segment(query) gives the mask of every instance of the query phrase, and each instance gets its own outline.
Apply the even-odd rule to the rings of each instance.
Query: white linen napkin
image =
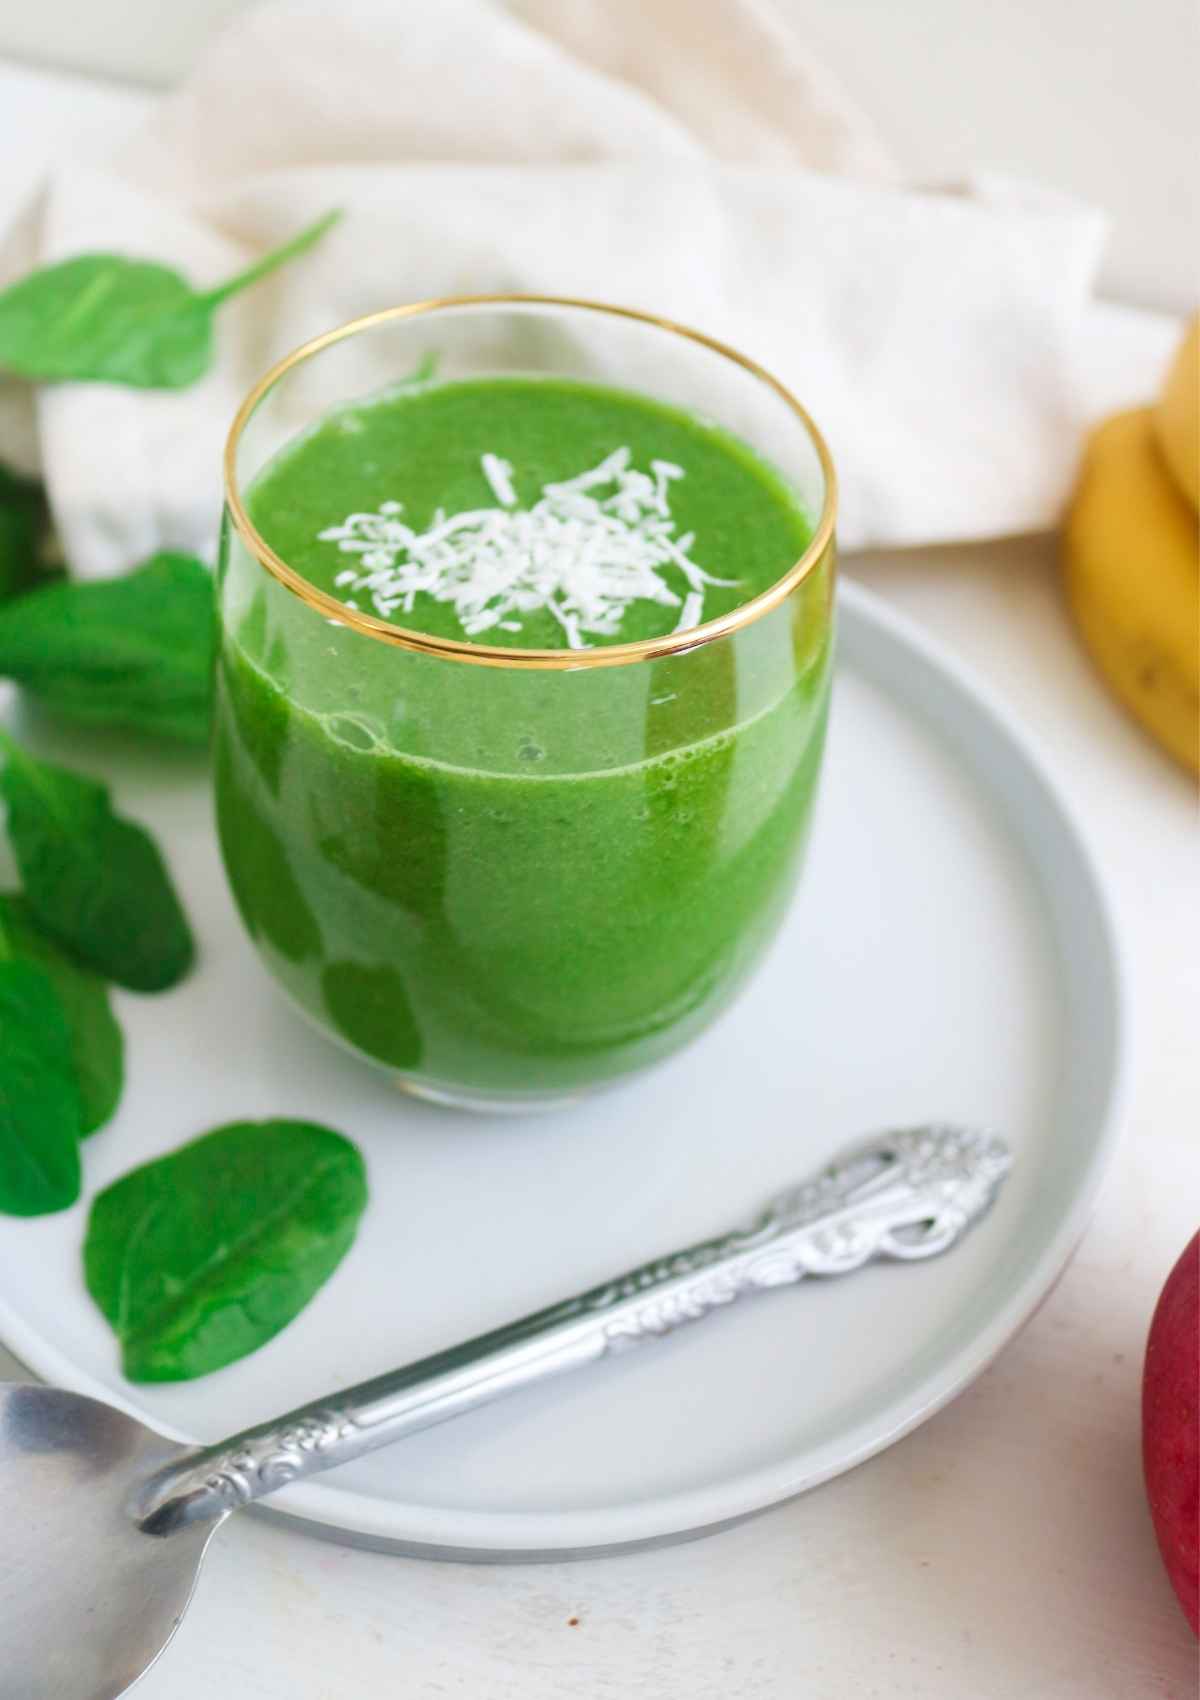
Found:
[[[221,310],[214,371],[187,392],[153,393],[77,383],[40,388],[35,403],[36,444],[70,562],[85,576],[122,571],[158,547],[214,550],[222,440],[239,399],[270,361],[310,335],[380,306],[433,295],[506,289],[590,296],[662,312],[730,341],[774,370],[808,405],[829,438],[842,482],[841,540],[849,547],[988,537],[1052,524],[1072,476],[1082,410],[1073,368],[1075,338],[1092,283],[1104,226],[1094,211],[1047,192],[991,178],[949,192],[903,186],[869,125],[761,0],[641,0],[348,0],[288,0],[247,12],[217,39],[191,79],[109,157],[60,171],[0,257],[0,283],[32,264],[99,249],[174,263],[200,285],[218,280],[336,205],[346,216],[315,250]],[[0,385],[0,457],[19,429],[19,409]]]

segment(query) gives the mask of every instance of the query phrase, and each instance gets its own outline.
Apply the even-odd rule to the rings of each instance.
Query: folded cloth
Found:
[[[69,560],[85,576],[120,572],[159,546],[213,552],[222,440],[238,401],[271,360],[310,335],[380,306],[429,296],[515,290],[591,297],[661,312],[729,341],[768,366],[804,400],[828,436],[842,481],[841,537],[845,546],[903,545],[1039,529],[1053,522],[1072,475],[1081,414],[1073,348],[1098,258],[1103,223],[1092,210],[1045,191],[992,178],[944,191],[904,186],[870,125],[761,0],[438,0],[351,0],[340,5],[293,0],[248,11],[218,37],[191,79],[109,156],[60,170],[0,258],[0,282],[27,266],[99,249],[169,262],[201,285],[225,276],[334,206],[346,215],[317,248],[221,310],[215,368],[189,391],[156,393],[77,383],[42,387],[35,397],[36,442]],[[0,396],[0,455],[10,411]]]

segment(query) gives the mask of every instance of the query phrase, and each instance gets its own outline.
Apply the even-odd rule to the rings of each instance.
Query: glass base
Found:
[[[325,1039],[373,1070],[386,1073],[394,1085],[407,1095],[445,1108],[499,1115],[551,1111],[572,1106],[597,1093],[620,1085],[628,1076],[596,1082],[560,1092],[520,1093],[489,1092],[451,1084],[444,1084],[400,1073],[361,1050],[342,1035],[332,1030],[307,1007],[278,976],[273,976],[275,984],[292,1010],[312,1029]]]
[[[418,1099],[447,1108],[497,1115],[550,1111],[574,1105],[601,1088],[587,1087],[558,1094],[495,1094],[457,1086],[443,1086],[417,1078],[396,1074],[392,1078],[401,1091]]]

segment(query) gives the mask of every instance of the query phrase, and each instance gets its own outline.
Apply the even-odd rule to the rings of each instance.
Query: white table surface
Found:
[[[1196,1644],[1161,1572],[1140,1475],[1139,1379],[1147,1324],[1161,1281],[1200,1219],[1200,1045],[1200,943],[1194,790],[1113,704],[1078,646],[1063,609],[1053,540],[861,557],[847,569],[926,625],[1002,690],[1042,739],[1110,878],[1128,948],[1137,1031],[1135,1086],[1127,1133],[1084,1245],[1042,1310],[973,1388],[912,1436],[847,1476],[737,1528],[689,1545],[605,1560],[520,1567],[437,1564],[337,1548],[240,1516],[216,1540],[194,1602],[173,1646],[137,1692],[147,1700],[324,1700],[457,1696],[478,1700],[1140,1700],[1188,1700],[1196,1691]],[[90,131],[126,121],[145,98],[0,64],[0,225],[51,159],[79,148]],[[1098,411],[1152,391],[1174,333],[1171,323],[1112,308],[1093,321],[1092,401]],[[20,1373],[0,1349],[0,1377]]]

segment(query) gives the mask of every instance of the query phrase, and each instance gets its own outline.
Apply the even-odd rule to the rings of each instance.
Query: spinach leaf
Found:
[[[130,1172],[100,1193],[93,1202],[83,1250],[87,1289],[120,1339],[124,1374],[133,1381],[187,1380],[223,1367],[268,1341],[295,1317],[335,1269],[352,1242],[367,1196],[364,1162],[354,1145],[330,1129],[301,1120],[230,1123]]]
[[[394,968],[346,961],[328,964],[321,974],[321,987],[325,1009],[337,1031],[353,1045],[375,1059],[396,1068],[413,1069],[420,1064],[422,1053],[421,1036],[404,983]]]
[[[0,730],[0,755],[5,756],[0,792],[8,806],[8,831],[30,909],[39,925],[81,961],[105,977],[134,990],[157,991],[175,984],[192,965],[195,944],[157,847],[143,828],[113,812],[105,786],[64,768],[37,761]]]
[[[297,964],[322,953],[322,937],[317,919],[292,868],[285,845],[269,824],[249,786],[241,784],[241,762],[226,743],[216,751],[217,826],[233,895],[251,938],[264,940],[285,959]]]
[[[34,964],[9,958],[0,961],[0,1211],[21,1216],[39,1215],[67,1208],[78,1198],[81,1184],[79,1151],[80,1109],[66,1018],[49,977]]]
[[[31,592],[0,609],[0,674],[16,680],[50,710],[75,721],[95,725],[131,727],[197,744],[207,743],[210,722],[212,661],[215,635],[212,576],[200,561],[189,555],[164,552],[125,577],[90,583],[62,583]]]
[[[23,477],[0,464],[0,600],[16,595],[39,582],[48,551],[49,515],[43,486],[36,480]]]
[[[66,1019],[81,1110],[81,1134],[90,1134],[110,1119],[118,1103],[123,1085],[124,1042],[122,1032],[113,1014],[106,985],[99,977],[74,962],[37,926],[24,899],[14,894],[0,894],[0,932],[6,937],[13,957],[40,968],[53,986]]]
[[[184,388],[204,375],[212,361],[212,316],[221,304],[316,243],[341,214],[333,211],[238,275],[207,291],[195,291],[177,271],[157,263],[132,260],[116,254],[85,254],[35,271],[0,293],[0,369],[35,380],[103,381],[144,388]]]

